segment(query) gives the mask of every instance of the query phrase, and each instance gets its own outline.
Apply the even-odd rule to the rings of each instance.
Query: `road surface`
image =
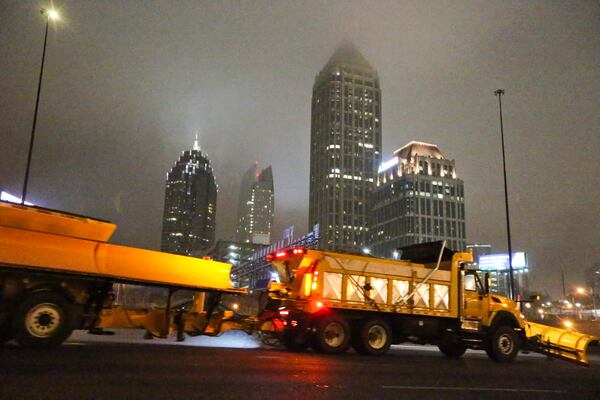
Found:
[[[600,355],[592,354],[592,366],[588,368],[534,354],[521,354],[515,363],[507,365],[491,362],[483,352],[469,350],[463,359],[456,360],[444,358],[434,346],[393,346],[389,354],[382,357],[364,357],[351,352],[343,355],[329,356],[311,352],[295,353],[262,346],[255,339],[240,332],[230,332],[219,338],[195,338],[178,344],[171,339],[143,341],[138,330],[130,333],[122,332],[114,336],[94,336],[80,333],[73,336],[67,344],[49,351],[26,350],[11,343],[0,347],[0,399],[279,399],[529,399],[600,399]]]

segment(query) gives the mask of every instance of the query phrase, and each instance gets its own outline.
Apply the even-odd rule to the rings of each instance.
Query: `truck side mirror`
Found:
[[[490,284],[491,280],[489,272],[486,272],[484,278],[485,282],[484,283],[484,288],[486,296],[490,291]]]

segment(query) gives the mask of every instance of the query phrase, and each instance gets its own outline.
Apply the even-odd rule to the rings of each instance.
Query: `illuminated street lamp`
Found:
[[[59,13],[53,9],[47,9],[41,8],[40,13],[45,17],[46,21],[44,40],[40,71],[35,105],[34,114],[27,161],[25,175],[21,200],[21,204],[25,204],[32,155],[37,119],[42,81],[46,50],[48,31],[50,21],[58,21],[60,17]]]
[[[513,273],[512,258],[512,248],[511,237],[510,222],[508,198],[507,183],[505,152],[503,128],[503,119],[501,98],[506,92],[502,89],[498,89],[493,93],[498,97],[499,103],[500,127],[501,135],[503,170],[504,183],[505,205],[506,214],[507,236],[508,247],[509,263],[509,276],[510,298],[515,300],[516,296]]]

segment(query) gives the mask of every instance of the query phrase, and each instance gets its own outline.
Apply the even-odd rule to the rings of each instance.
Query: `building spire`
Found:
[[[201,151],[199,150],[201,150],[198,142],[198,133],[196,133],[194,142],[193,146],[193,150]]]

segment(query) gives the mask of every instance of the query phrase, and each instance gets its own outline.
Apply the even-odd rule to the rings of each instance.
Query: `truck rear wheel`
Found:
[[[0,344],[3,344],[11,340],[12,339],[12,335],[8,327],[1,327],[0,330]]]
[[[70,305],[64,297],[56,293],[47,291],[35,292],[31,294],[20,303],[15,312],[12,323],[12,333],[16,341],[21,345],[25,347],[38,348],[45,348],[57,346],[66,340],[70,335],[73,329],[73,318]]]
[[[520,340],[517,334],[512,327],[504,325],[497,328],[493,333],[491,337],[490,346],[489,350],[495,358],[489,357],[499,362],[512,362],[517,355],[520,349]]]
[[[300,352],[305,351],[308,347],[309,344],[304,335],[300,335],[296,332],[290,331],[292,332],[285,332],[285,333],[282,339],[282,343],[286,349],[291,351]]]
[[[358,353],[368,355],[383,355],[388,351],[391,344],[392,334],[388,323],[384,320],[377,318],[372,318],[361,324],[359,330],[352,340],[352,346]]]
[[[464,344],[457,341],[451,341],[447,340],[439,343],[438,346],[439,350],[447,357],[452,358],[459,358],[463,356],[467,349],[467,348]]]
[[[312,342],[312,346],[316,351],[329,354],[338,354],[347,351],[350,345],[350,340],[351,332],[348,323],[342,318],[334,316],[326,316],[319,319],[316,325]]]

